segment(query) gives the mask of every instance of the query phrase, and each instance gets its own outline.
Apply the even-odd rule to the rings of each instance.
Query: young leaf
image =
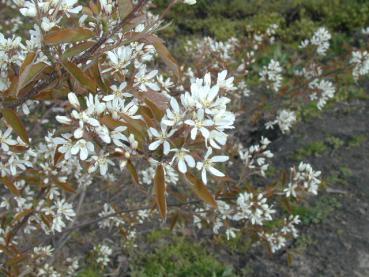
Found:
[[[77,56],[79,54],[91,47],[95,44],[93,41],[87,41],[82,43],[81,43],[66,50],[62,55],[62,59],[65,59]]]
[[[47,32],[44,36],[44,40],[45,44],[49,45],[53,45],[63,43],[68,43],[75,42],[88,39],[94,36],[96,34],[90,30],[83,28],[66,28],[64,29],[60,29],[54,30]]]
[[[154,187],[155,199],[161,216],[164,220],[166,218],[167,210],[166,195],[165,197],[166,189],[165,178],[164,169],[162,165],[160,165],[162,164],[158,165],[154,179]]]
[[[167,66],[175,73],[178,78],[179,76],[179,68],[176,61],[163,43],[161,39],[154,35],[148,35],[143,39],[150,43],[154,46],[159,55]]]
[[[17,134],[25,143],[29,144],[29,138],[26,130],[23,124],[19,118],[14,110],[6,108],[5,108],[1,110],[1,111],[6,121],[13,129]]]
[[[21,194],[20,192],[9,178],[5,176],[5,177],[0,178],[0,181],[8,188],[10,192],[14,194],[16,196],[20,196]]]
[[[19,91],[25,87],[37,77],[38,75],[42,73],[47,66],[47,64],[43,63],[35,63],[37,64],[33,64],[25,65],[25,66],[21,72],[18,82],[16,90],[16,95],[18,95]]]
[[[93,92],[95,92],[97,88],[97,84],[95,80],[93,80],[82,71],[79,67],[72,63],[68,61],[64,61],[63,64],[63,65],[70,74],[84,87],[89,90]]]
[[[138,174],[136,169],[130,159],[129,161],[128,159],[127,164],[127,168],[131,175],[132,179],[133,180],[135,184],[139,185],[139,179]]]
[[[202,200],[213,207],[214,208],[218,207],[217,206],[217,204],[213,196],[202,181],[198,179],[192,174],[188,172],[186,175],[187,178],[192,185],[193,185],[192,188],[197,196]]]
[[[131,0],[118,0],[118,4],[119,14],[121,20],[125,19],[125,18],[133,9],[133,5]]]

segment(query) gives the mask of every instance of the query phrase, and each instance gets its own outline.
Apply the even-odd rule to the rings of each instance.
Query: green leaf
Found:
[[[26,130],[23,124],[19,118],[14,110],[7,108],[5,108],[1,110],[1,112],[4,117],[4,118],[6,121],[12,128],[17,134],[25,143],[29,144],[29,138]]]

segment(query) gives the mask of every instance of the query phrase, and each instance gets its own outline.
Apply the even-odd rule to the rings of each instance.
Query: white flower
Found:
[[[284,134],[289,132],[292,126],[296,121],[296,116],[295,112],[287,110],[279,110],[275,121],[269,122],[266,123],[266,129],[273,129],[273,125],[278,124],[279,127],[282,133]]]
[[[154,78],[157,74],[159,70],[152,70],[151,72],[147,73],[147,71],[146,66],[142,66],[139,70],[137,74],[135,76],[135,82],[134,86],[138,86],[140,90],[144,92],[148,90],[147,88],[148,88],[155,91],[159,91],[160,89],[159,85],[157,83]]]
[[[175,160],[177,160],[178,164],[178,169],[181,173],[185,174],[187,171],[187,166],[191,168],[195,167],[195,161],[193,157],[189,154],[189,150],[182,148],[180,149],[172,149],[171,151],[175,152],[175,154],[172,160],[172,164],[174,161]]]
[[[170,144],[168,140],[168,138],[172,136],[175,132],[177,130],[173,129],[168,133],[167,130],[167,126],[163,124],[161,124],[161,130],[160,132],[154,128],[150,127],[148,131],[150,135],[156,138],[158,140],[153,141],[148,147],[150,151],[154,151],[155,150],[161,145],[163,145],[163,151],[164,155],[167,155],[170,151]]]
[[[350,63],[354,65],[353,74],[354,79],[357,80],[358,80],[360,76],[363,76],[369,73],[369,53],[366,51],[360,52],[362,51],[353,51],[352,53],[352,57],[350,61]],[[368,29],[369,31],[369,26]]]
[[[329,47],[329,40],[331,39],[331,35],[323,26],[316,31],[310,41],[311,44],[315,46],[317,46],[317,53],[320,55],[325,55],[325,54]]]
[[[95,251],[97,255],[96,260],[97,263],[102,265],[106,267],[110,260],[109,256],[112,254],[112,249],[105,245],[101,244],[99,245],[94,247],[94,251]]]
[[[180,108],[177,101],[173,96],[170,101],[170,105],[171,109],[168,108],[166,111],[166,115],[165,116],[162,120],[162,123],[168,126],[175,126],[178,124],[182,123],[183,117],[184,117],[184,113]]]
[[[94,155],[91,158],[92,165],[89,167],[88,172],[90,173],[95,172],[99,167],[100,174],[103,176],[107,175],[108,167],[110,165],[114,166],[114,163],[106,157],[109,155],[105,155],[103,154],[99,156]]]
[[[228,74],[227,70],[225,70],[219,73],[218,72],[217,85],[220,89],[224,89],[228,91],[231,90],[235,90],[236,88],[233,83],[234,81],[234,77],[231,77],[227,79],[226,80],[227,72]]]
[[[191,139],[194,140],[196,139],[198,131],[199,130],[204,138],[207,140],[209,136],[210,132],[209,131],[206,127],[209,127],[214,125],[213,121],[209,119],[205,119],[204,109],[199,109],[195,115],[193,120],[189,120],[191,119],[185,121],[186,124],[192,126],[191,133]]]
[[[94,145],[92,142],[84,140],[85,139],[80,139],[73,145],[70,151],[72,155],[76,155],[79,153],[80,153],[79,155],[81,160],[86,160],[88,157],[89,153],[93,153],[94,151]]]
[[[183,0],[184,3],[189,5],[193,5],[196,4],[196,0]]]
[[[107,55],[110,61],[110,63],[114,72],[121,71],[125,69],[131,62],[132,58],[132,48],[129,46],[123,46],[107,52]]]
[[[116,128],[115,128],[110,134],[112,140],[115,145],[119,147],[123,147],[125,145],[122,141],[128,142],[128,138],[122,133],[128,128],[125,126],[120,126]]]
[[[197,166],[196,166],[198,170],[201,170],[202,180],[206,185],[207,183],[207,171],[214,175],[218,177],[224,177],[225,175],[214,167],[214,163],[216,163],[228,161],[229,157],[227,156],[217,156],[209,157],[212,153],[212,149],[210,148],[209,147],[204,157],[204,161],[202,162],[197,162]]]
[[[80,108],[80,104],[78,99],[75,93],[71,92],[69,93],[68,94],[68,99],[70,103],[74,108],[78,109]]]
[[[11,133],[12,129],[8,128],[3,134],[1,130],[0,131],[0,142],[2,150],[6,152],[9,151],[9,146],[16,145],[17,143],[17,141],[13,139],[12,140]]]
[[[125,92],[124,91],[125,87],[126,89],[127,84],[128,83],[124,82],[120,84],[118,88],[116,85],[113,85],[110,87],[113,93],[114,94],[107,95],[103,97],[103,101],[111,101],[115,99],[115,98],[122,99],[125,97],[132,97],[132,94]]]
[[[52,230],[54,230],[58,232],[61,232],[64,227],[66,226],[64,221],[63,220],[64,218],[69,221],[73,220],[73,219],[76,215],[71,204],[68,203],[63,199],[59,200],[58,199],[53,207],[53,209],[55,209],[54,215],[54,219],[52,225]]]
[[[335,93],[335,88],[332,82],[325,80],[320,80],[316,79],[309,83],[309,87],[313,90],[318,91],[310,95],[311,100],[315,100],[318,99],[317,107],[320,110],[325,106],[328,100],[334,97]],[[317,92],[321,92],[319,97]]]
[[[272,83],[272,87],[275,92],[278,92],[281,86],[282,80],[282,67],[281,67],[279,62],[272,59],[268,65],[263,67],[263,68],[259,74],[261,78],[262,81],[266,81]]]

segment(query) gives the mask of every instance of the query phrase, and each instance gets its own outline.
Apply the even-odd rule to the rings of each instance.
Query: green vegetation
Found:
[[[364,0],[328,0],[324,1],[318,0],[255,0],[251,1],[241,0],[198,0],[198,4],[189,9],[186,5],[178,5],[169,15],[173,22],[173,24],[163,32],[169,38],[178,38],[178,35],[187,36],[195,35],[204,36],[208,35],[220,40],[226,39],[232,36],[243,36],[247,34],[251,27],[256,28],[264,28],[272,23],[277,23],[282,27],[279,35],[288,41],[295,42],[308,35],[317,27],[323,24],[333,31],[351,35],[354,30],[365,25],[369,25],[369,5],[362,5],[367,2]],[[155,2],[161,9],[170,1],[166,0],[156,0]]]
[[[138,254],[133,264],[131,264],[131,276],[176,276],[180,277],[191,276],[220,276],[224,277],[229,276],[234,276],[232,268],[211,255],[199,244],[187,241],[185,238],[172,236],[168,237],[168,232],[155,231],[148,235],[148,241],[154,244],[154,249],[150,253]],[[166,238],[164,246],[163,243],[165,241],[160,239],[164,237]]]

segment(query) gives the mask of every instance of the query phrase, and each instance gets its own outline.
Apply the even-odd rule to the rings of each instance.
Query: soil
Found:
[[[285,251],[276,255],[270,255],[260,249],[253,250],[251,254],[245,254],[240,262],[250,269],[250,276],[322,276],[326,277],[335,276],[350,276],[365,277],[369,276],[369,152],[369,100],[356,100],[349,103],[341,103],[318,117],[299,124],[289,136],[281,136],[272,143],[278,166],[289,167],[294,153],[299,149],[315,141],[323,140],[327,137],[336,137],[345,143],[338,149],[332,149],[317,157],[307,157],[306,161],[312,164],[314,168],[321,170],[328,181],[327,188],[319,197],[334,198],[339,203],[324,220],[317,224],[313,224],[303,227],[301,234],[304,238],[308,238],[303,248],[297,240]],[[357,136],[366,137],[358,146],[349,146],[348,142]],[[344,167],[348,173],[332,182],[330,177],[336,174]],[[292,258],[288,264],[288,256],[292,253]]]

